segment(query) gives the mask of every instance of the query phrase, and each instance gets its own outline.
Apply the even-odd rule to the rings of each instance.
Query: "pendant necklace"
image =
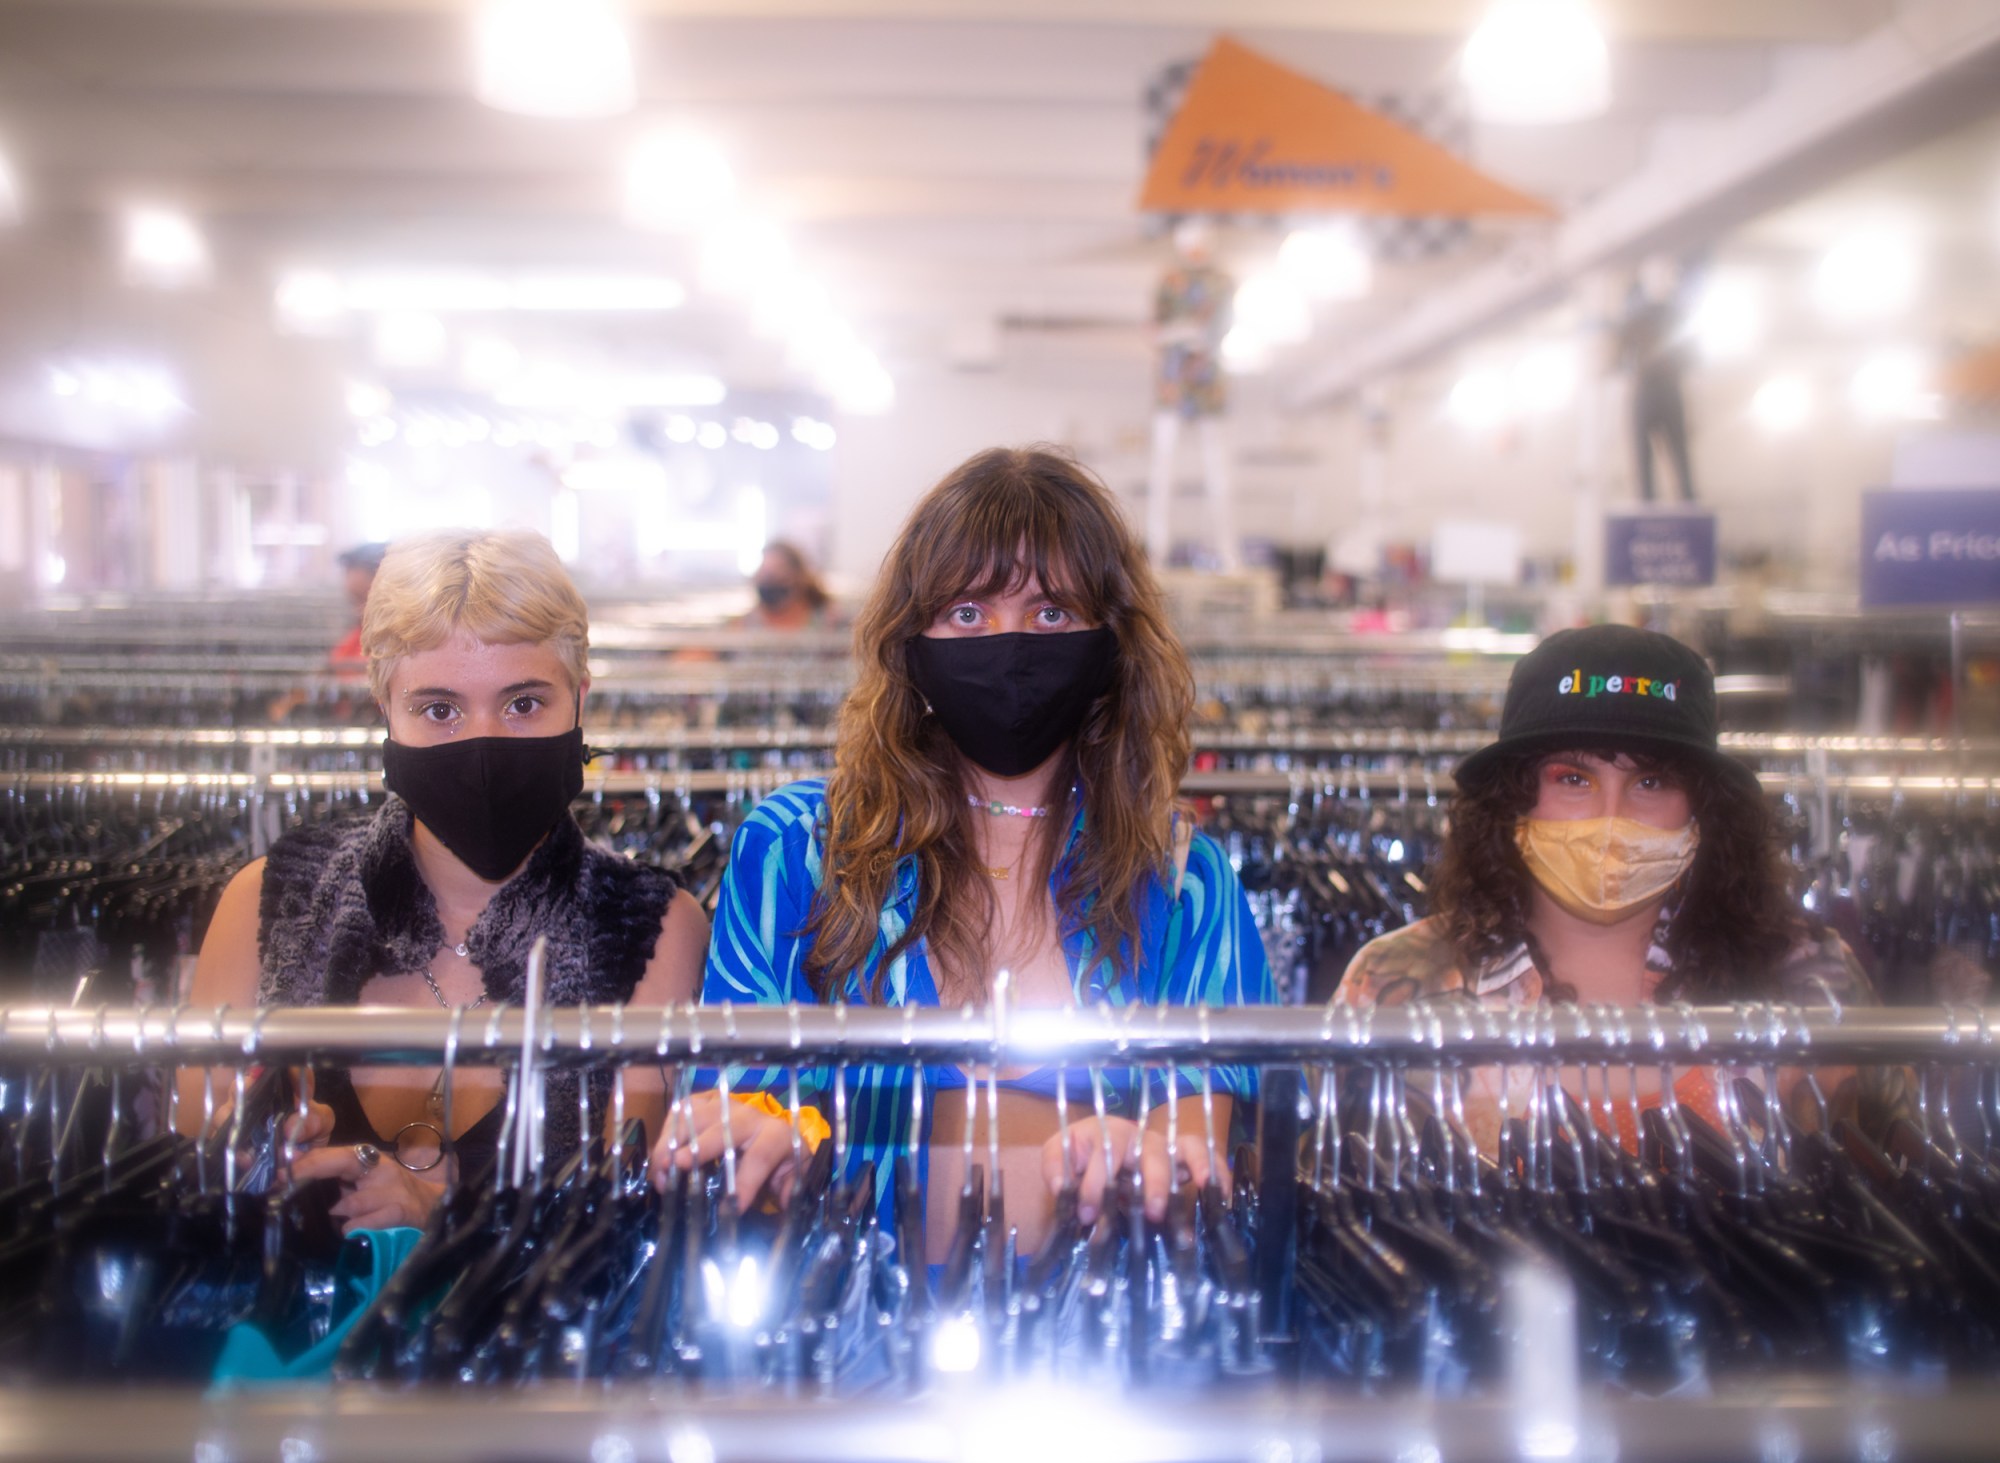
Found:
[[[1049,809],[1044,806],[1020,806],[982,798],[968,793],[969,806],[985,811],[990,816],[1007,816],[1030,819],[1048,817]]]

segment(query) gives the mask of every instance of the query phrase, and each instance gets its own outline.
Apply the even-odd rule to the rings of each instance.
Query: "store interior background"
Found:
[[[633,4],[626,18],[636,96],[612,116],[560,120],[499,111],[476,96],[474,9],[440,0],[7,0],[0,4],[0,148],[9,178],[0,237],[0,598],[43,609],[133,595],[285,594],[338,609],[338,551],[440,523],[523,523],[551,534],[593,594],[617,600],[718,588],[688,615],[727,614],[765,536],[796,540],[851,594],[863,589],[909,503],[958,459],[992,443],[1068,443],[1141,514],[1149,442],[1152,291],[1171,244],[1134,203],[1146,168],[1147,86],[1223,34],[1353,95],[1457,99],[1459,54],[1484,7],[1470,0],[999,4],[976,0]],[[1647,257],[1670,255],[1687,271],[1699,326],[1688,394],[1698,495],[1719,517],[1723,588],[1855,606],[1862,491],[1945,471],[2000,481],[1992,401],[1946,383],[2000,331],[2000,6],[1921,0],[1601,0],[1611,94],[1602,114],[1552,126],[1469,122],[1469,160],[1557,210],[1551,222],[1480,222],[1435,259],[1377,262],[1364,297],[1312,304],[1303,337],[1246,351],[1228,385],[1238,523],[1249,546],[1365,564],[1457,517],[1517,525],[1531,582],[1555,587],[1558,618],[1597,609],[1596,514],[1635,499],[1623,383],[1603,370],[1601,316]],[[1219,256],[1240,280],[1270,269],[1292,219],[1225,222]],[[1174,521],[1182,556],[1202,554],[1206,529],[1193,450],[1183,448]],[[633,171],[653,146],[653,187]]]

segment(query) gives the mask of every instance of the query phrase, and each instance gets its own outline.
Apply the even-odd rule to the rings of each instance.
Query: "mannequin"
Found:
[[[1213,234],[1205,220],[1189,219],[1176,226],[1173,238],[1177,262],[1161,280],[1155,300],[1156,341],[1155,410],[1146,520],[1146,546],[1156,570],[1166,567],[1171,547],[1170,511],[1174,457],[1183,422],[1195,425],[1211,522],[1212,539],[1225,571],[1234,572],[1240,564],[1231,508],[1225,423],[1226,397],[1221,364],[1221,342],[1228,328],[1234,280],[1212,264]]]
[[[1657,255],[1645,261],[1634,284],[1619,339],[1621,360],[1632,376],[1631,410],[1638,483],[1642,501],[1654,502],[1654,443],[1665,449],[1673,469],[1682,503],[1695,501],[1682,382],[1685,353],[1685,330],[1680,307],[1678,270],[1673,260]]]

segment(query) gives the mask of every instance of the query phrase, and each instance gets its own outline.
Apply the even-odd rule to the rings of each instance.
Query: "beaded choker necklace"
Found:
[[[982,809],[992,816],[1010,816],[1024,818],[1042,818],[1048,816],[1048,809],[1044,807],[1020,806],[980,798],[975,795],[968,795],[968,802],[971,807]]]

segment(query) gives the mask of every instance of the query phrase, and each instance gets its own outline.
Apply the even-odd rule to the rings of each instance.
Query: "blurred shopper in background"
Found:
[[[739,621],[743,627],[776,631],[792,631],[824,627],[831,623],[831,600],[800,549],[788,542],[775,540],[766,545],[761,562],[752,579],[758,603]]]
[[[329,659],[336,668],[365,667],[367,658],[362,646],[363,618],[372,585],[389,546],[381,541],[359,544],[341,553],[336,560],[342,571],[343,589],[352,608],[352,622],[349,631],[330,653]]]

